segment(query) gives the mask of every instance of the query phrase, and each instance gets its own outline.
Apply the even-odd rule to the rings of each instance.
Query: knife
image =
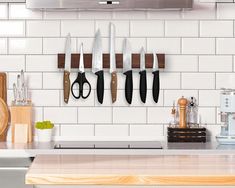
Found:
[[[27,103],[26,94],[27,90],[26,92],[26,86],[24,72],[25,71],[21,70],[21,76],[20,74],[22,89],[22,101],[25,105]]]
[[[159,67],[159,63],[158,59],[155,52],[154,54],[153,52],[153,72],[152,72],[154,76],[153,81],[153,85],[152,90],[153,98],[156,103],[158,103],[160,88],[160,82]]]
[[[14,102],[15,106],[18,100],[17,97],[17,87],[15,83],[13,85],[13,90]]]
[[[115,28],[114,24],[110,23],[110,42],[109,40],[110,44],[110,65],[111,81],[111,88],[112,102],[114,103],[116,101],[117,97],[117,78],[116,65],[115,48]]]
[[[140,93],[141,100],[144,104],[146,102],[147,88],[147,80],[146,75],[145,60],[145,52],[143,47],[141,48],[140,59],[140,73],[139,71],[140,77],[140,91],[139,89]]]
[[[19,75],[17,75],[17,90],[18,100],[21,104],[22,100],[22,89],[21,80],[21,76]]]
[[[64,102],[67,103],[68,103],[69,99],[70,91],[71,84],[70,83],[70,78],[71,62],[71,39],[70,32],[67,36],[66,40],[65,49],[65,64],[63,80],[64,94]]]
[[[126,39],[124,40],[123,49],[123,72],[125,76],[126,74],[125,91],[125,96],[128,103],[130,104],[132,103],[133,87],[133,82],[132,65],[132,60],[131,47],[130,42]]]
[[[24,72],[25,71],[21,70],[21,75],[20,76],[21,80],[21,84],[22,86],[25,82],[24,76]]]
[[[104,79],[103,64],[103,60],[102,47],[101,34],[99,29],[96,33],[93,47],[92,58],[92,72],[96,74],[98,76],[97,81],[97,95],[99,103],[103,104],[104,90]]]

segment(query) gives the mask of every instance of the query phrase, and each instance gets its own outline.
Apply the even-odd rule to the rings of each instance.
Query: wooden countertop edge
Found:
[[[235,176],[228,176],[218,175],[208,176],[210,175],[202,176],[178,176],[172,175],[174,176],[144,175],[90,175],[86,175],[78,174],[80,175],[63,174],[59,175],[45,174],[39,175],[41,174],[27,174],[26,177],[25,183],[31,185],[127,185],[131,186],[138,185],[168,185],[166,186],[175,185],[185,185],[189,186],[193,185],[195,186],[218,185],[216,186],[223,185],[235,185]]]

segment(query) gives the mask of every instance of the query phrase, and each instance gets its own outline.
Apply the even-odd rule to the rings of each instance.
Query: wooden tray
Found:
[[[184,128],[186,129],[180,128],[174,128],[168,127],[168,142],[201,142],[205,143],[206,141],[206,128]]]

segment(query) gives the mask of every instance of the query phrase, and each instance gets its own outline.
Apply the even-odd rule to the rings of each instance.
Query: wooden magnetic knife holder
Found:
[[[79,68],[79,63],[80,54],[78,53],[74,54],[72,54],[71,61],[71,68]],[[140,54],[132,54],[132,68],[135,69],[140,68]],[[153,55],[152,53],[150,54],[145,54],[145,59],[146,69],[151,69],[153,66]],[[87,68],[92,68],[92,54],[84,54],[84,67]],[[116,54],[116,68],[118,69],[123,68],[123,54]],[[165,67],[165,54],[156,54],[159,64],[159,68],[164,69]],[[65,54],[58,54],[58,68],[62,69],[63,67],[64,69],[65,61]],[[110,67],[109,58],[110,55],[108,54],[103,54],[103,68],[106,69]]]

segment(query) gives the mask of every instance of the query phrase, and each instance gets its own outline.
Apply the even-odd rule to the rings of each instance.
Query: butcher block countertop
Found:
[[[26,175],[26,184],[43,185],[122,185],[126,186],[137,185],[167,185],[171,186],[178,185],[178,186],[185,185],[199,185],[203,186],[208,185],[216,186],[235,185],[235,155],[219,155],[215,156],[211,155],[158,155],[154,156],[148,155],[38,155],[35,159],[32,165]]]

